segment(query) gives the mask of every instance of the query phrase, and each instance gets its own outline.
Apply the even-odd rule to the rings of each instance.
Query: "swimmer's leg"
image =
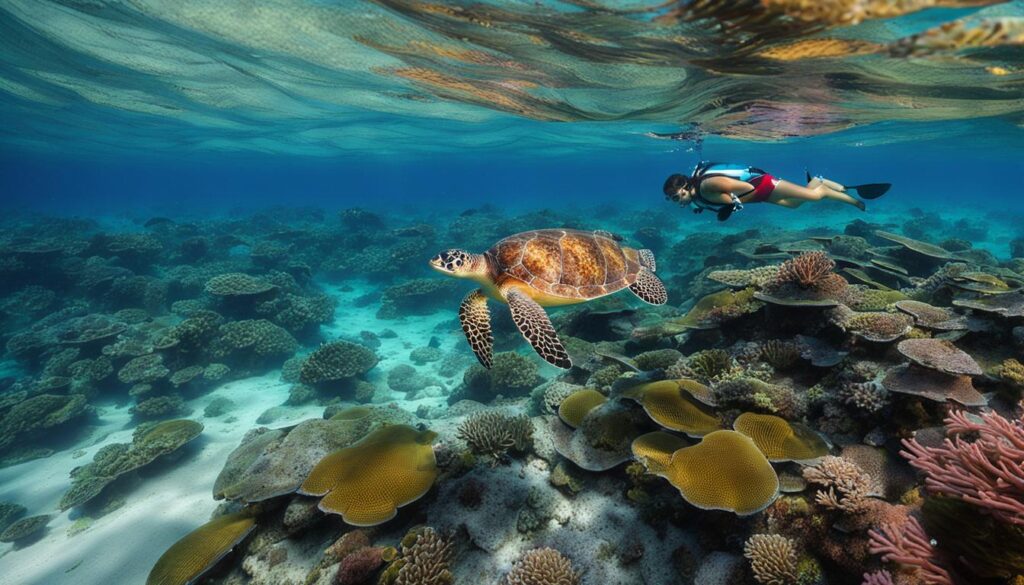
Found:
[[[843,192],[830,188],[823,182],[812,188],[802,186],[781,179],[772,193],[772,201],[774,202],[778,199],[786,199],[802,201],[820,201],[824,199],[830,199],[854,206],[862,210],[866,209],[863,202]]]

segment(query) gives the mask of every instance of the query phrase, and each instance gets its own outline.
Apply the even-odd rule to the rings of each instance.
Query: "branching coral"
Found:
[[[800,350],[796,343],[780,340],[769,340],[762,345],[759,353],[759,357],[774,368],[778,370],[785,370],[793,367],[800,358]]]
[[[815,287],[824,282],[831,273],[835,267],[835,262],[829,258],[825,252],[808,252],[787,261],[782,264],[776,277],[775,281],[780,283],[785,282],[793,283],[804,289]]]
[[[823,487],[815,496],[816,503],[827,508],[853,514],[861,513],[867,510],[873,481],[860,467],[851,461],[841,457],[827,456],[817,465],[803,469],[803,476],[809,482]]]
[[[476,414],[466,419],[458,428],[458,437],[466,441],[472,451],[493,456],[496,460],[512,449],[520,452],[527,449],[531,443],[534,429],[529,417],[524,415],[510,416],[497,412],[491,411]]]
[[[953,580],[948,571],[939,564],[936,552],[928,536],[917,520],[912,516],[902,525],[890,523],[884,524],[877,530],[869,530],[870,542],[870,551],[874,554],[881,554],[884,561],[896,563],[915,570],[925,585],[953,585]]]
[[[1009,523],[1024,526],[1024,417],[1011,421],[994,412],[982,414],[980,423],[963,411],[954,411],[944,420],[947,434],[952,435],[952,439],[947,438],[941,446],[928,447],[913,439],[903,440],[905,450],[900,453],[908,459],[911,465],[925,474],[925,486],[930,492],[961,499],[986,511],[997,518]],[[962,435],[975,435],[975,440],[967,440]]]
[[[451,538],[441,535],[429,527],[421,531],[413,544],[409,546],[403,545],[403,563],[396,576],[395,585],[447,585],[452,583],[453,577],[449,569],[449,565],[453,552],[453,543]]]
[[[885,570],[875,571],[876,572],[866,573],[863,576],[863,580],[861,585],[895,585],[891,573]]]
[[[718,349],[711,349],[697,352],[690,356],[685,363],[685,367],[689,372],[691,377],[695,377],[703,382],[707,383],[729,372],[733,366],[732,358],[726,351]]]
[[[557,550],[550,548],[538,548],[525,553],[515,564],[505,579],[505,585],[579,585],[581,581],[580,576],[573,568],[571,562]]]
[[[795,544],[791,539],[775,534],[757,534],[750,537],[744,545],[744,556],[750,560],[752,570],[758,583],[765,585],[790,585],[796,583],[798,557]]]

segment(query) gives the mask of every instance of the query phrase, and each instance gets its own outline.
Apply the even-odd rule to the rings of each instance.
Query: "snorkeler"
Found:
[[[875,199],[888,191],[891,185],[887,183],[868,184],[848,187],[822,177],[812,177],[808,172],[806,187],[775,177],[762,169],[733,164],[700,162],[690,176],[675,174],[668,177],[663,188],[666,198],[684,205],[693,205],[695,214],[708,210],[714,211],[720,221],[725,221],[735,212],[743,209],[744,204],[765,202],[789,208],[797,208],[807,202],[830,199],[854,206],[863,211],[866,207],[863,201],[850,195],[851,190],[864,199]]]

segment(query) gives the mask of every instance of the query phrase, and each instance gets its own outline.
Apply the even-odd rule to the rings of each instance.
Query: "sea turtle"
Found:
[[[471,292],[462,302],[459,313],[461,324],[468,341],[482,365],[488,368],[492,365],[493,340],[486,298],[507,303],[516,326],[543,359],[563,369],[571,367],[570,358],[542,307],[581,303],[610,294],[627,287],[645,302],[660,305],[668,300],[663,282],[654,274],[656,267],[654,256],[650,250],[629,248],[620,243],[621,239],[607,232],[566,229],[544,229],[515,234],[499,241],[487,252],[475,254],[458,249],[447,249],[431,259],[430,264],[434,269],[451,276],[473,280],[481,285],[481,289]]]

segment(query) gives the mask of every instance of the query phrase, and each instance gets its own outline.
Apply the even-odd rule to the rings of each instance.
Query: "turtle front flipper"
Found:
[[[513,320],[522,334],[544,360],[558,367],[568,369],[572,365],[568,354],[558,337],[556,332],[543,308],[533,299],[517,287],[507,287],[502,289],[503,294],[509,306]]]
[[[649,269],[645,267],[639,270],[636,282],[629,286],[629,289],[641,299],[649,304],[658,305],[662,305],[666,303],[668,299],[668,294],[663,282]]]
[[[481,364],[486,368],[491,368],[493,360],[493,338],[486,295],[480,290],[476,290],[465,297],[460,306],[459,317],[462,328],[468,342]]]

